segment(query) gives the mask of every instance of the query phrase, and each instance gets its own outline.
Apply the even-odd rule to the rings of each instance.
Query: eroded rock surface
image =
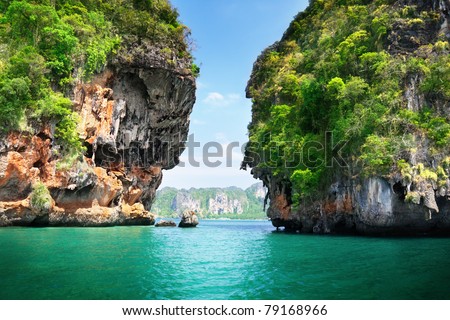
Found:
[[[409,134],[409,142],[402,146],[386,171],[368,172],[358,159],[358,147],[353,146],[352,156],[347,158],[345,165],[328,166],[327,176],[321,178],[318,188],[299,201],[294,198],[302,193],[301,187],[294,185],[291,171],[283,170],[283,164],[288,164],[284,158],[270,160],[283,160],[276,164],[276,168],[270,163],[264,163],[265,155],[262,147],[266,141],[260,140],[258,135],[251,137],[242,169],[251,168],[254,177],[263,181],[268,190],[269,206],[267,214],[276,228],[283,227],[287,230],[312,233],[335,233],[356,232],[366,234],[450,234],[450,154],[447,142],[436,148],[436,142],[420,128],[409,126],[395,135]],[[326,5],[321,9],[308,10],[299,15],[280,41],[267,48],[256,61],[247,88],[247,97],[253,99],[253,121],[249,126],[251,132],[264,132],[262,128],[278,115],[271,107],[285,104],[294,107],[289,115],[300,122],[311,111],[299,101],[306,97],[300,94],[291,101],[289,96],[283,93],[283,84],[277,80],[295,75],[305,79],[317,70],[335,72],[328,69],[311,67],[309,40],[327,43],[328,24],[321,24],[328,11],[334,9]],[[400,18],[400,14],[394,15],[393,24],[386,27],[386,38],[368,54],[382,53],[403,61],[448,57],[448,49],[441,51],[432,49],[442,43],[448,46],[449,33],[450,4],[448,0],[415,1],[400,0],[387,3],[379,7],[389,8],[389,12],[410,10],[411,16],[407,18]],[[450,120],[450,104],[448,96],[442,95],[438,89],[424,91],[425,74],[416,69],[399,76],[398,104],[399,110],[413,114],[425,113],[429,109],[447,125]],[[298,136],[328,131],[329,127],[308,131],[306,123]],[[298,63],[288,76],[282,72],[290,63]],[[324,111],[323,118],[335,112],[326,109],[328,102],[324,98],[323,103]],[[299,28],[313,20],[315,24],[313,33],[309,28]],[[353,9],[351,1],[342,1],[342,8]],[[323,60],[327,66],[334,63],[334,56],[329,60]],[[439,133],[439,126],[435,125],[429,132]],[[374,3],[366,2],[367,6],[377,9]],[[310,1],[310,8],[319,2]],[[313,76],[320,78],[325,75],[320,73]],[[350,122],[357,126],[357,119]],[[395,125],[393,117],[389,125]],[[287,120],[280,116],[279,122]],[[350,28],[346,31],[359,32]],[[302,29],[303,34],[295,33]],[[338,47],[333,53],[340,52]],[[321,5],[328,1],[320,1]],[[277,87],[273,83],[282,84]]]
[[[199,221],[197,215],[192,211],[186,211],[182,214],[181,219],[181,220],[178,226],[178,227],[185,228],[189,228],[196,227],[199,223]]]
[[[149,211],[162,178],[162,170],[172,168],[179,163],[179,156],[183,151],[189,127],[189,118],[195,99],[195,79],[186,67],[190,64],[182,59],[167,61],[158,48],[144,43],[131,43],[124,47],[107,69],[88,83],[79,83],[73,88],[72,97],[74,108],[80,116],[79,135],[85,142],[87,152],[68,165],[62,159],[54,139],[54,124],[45,124],[24,132],[10,132],[0,140],[0,226],[16,225],[95,226],[141,224],[154,224],[154,217]],[[48,212],[34,212],[30,206],[30,196],[35,183],[43,183],[50,191],[52,202]]]

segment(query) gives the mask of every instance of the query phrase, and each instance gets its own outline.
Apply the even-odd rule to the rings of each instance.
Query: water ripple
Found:
[[[275,233],[269,222],[223,221],[202,221],[201,225],[194,229],[137,227],[94,229],[26,229],[18,228],[0,229],[0,272],[1,276],[0,298],[5,299],[450,299],[450,288],[446,285],[450,280],[448,247],[450,239],[390,239],[326,236],[328,237]]]

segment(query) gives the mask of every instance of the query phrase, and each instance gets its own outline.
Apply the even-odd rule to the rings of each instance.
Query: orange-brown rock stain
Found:
[[[121,181],[111,174],[109,175],[105,169],[99,167],[95,167],[94,172],[97,178],[97,182],[95,187],[93,190],[93,200],[96,199],[99,205],[107,207],[111,204],[114,199],[121,195],[123,189]]]
[[[344,213],[351,214],[353,211],[353,204],[351,196],[349,194],[345,194],[345,195],[343,199],[335,200],[326,200],[322,207],[324,213],[329,215],[337,213]]]
[[[289,204],[285,195],[283,194],[278,194],[272,201],[272,207],[276,209],[279,213],[281,219],[288,220],[290,217],[291,210],[291,206]]]
[[[138,187],[134,186],[131,186],[127,191],[124,196],[124,202],[129,205],[133,205],[139,200],[143,193],[143,190]]]
[[[109,88],[105,88],[98,84],[85,84],[77,86],[75,93],[75,104],[79,110],[82,119],[78,127],[78,130],[82,138],[84,138],[89,144],[94,145],[99,136],[107,137],[110,136],[114,109],[113,90]]]

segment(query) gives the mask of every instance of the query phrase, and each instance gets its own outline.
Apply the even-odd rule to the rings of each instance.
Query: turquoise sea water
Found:
[[[450,299],[450,238],[382,238],[339,236],[318,236],[278,233],[266,221],[202,221],[198,228],[192,229],[144,227],[88,228],[0,228],[0,299],[6,299]]]

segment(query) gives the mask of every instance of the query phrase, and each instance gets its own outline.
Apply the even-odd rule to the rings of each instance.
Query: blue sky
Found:
[[[191,29],[194,46],[193,54],[197,63],[201,68],[201,74],[197,81],[197,101],[191,116],[190,134],[201,144],[191,151],[195,156],[194,160],[200,163],[200,167],[189,166],[188,151],[184,152],[181,158],[186,164],[164,172],[162,187],[167,186],[181,188],[218,187],[237,186],[245,188],[256,182],[248,172],[239,170],[242,154],[239,146],[230,149],[232,157],[225,157],[225,149],[233,142],[242,146],[247,140],[247,126],[251,119],[251,101],[245,98],[245,89],[254,62],[263,49],[280,39],[295,15],[306,8],[309,0],[171,0],[172,5],[178,9],[181,21]],[[209,157],[210,162],[222,162],[220,166],[213,168],[205,166],[203,149],[209,146],[207,142],[216,142],[208,150],[212,153],[217,152],[219,145],[223,148],[224,156]]]

